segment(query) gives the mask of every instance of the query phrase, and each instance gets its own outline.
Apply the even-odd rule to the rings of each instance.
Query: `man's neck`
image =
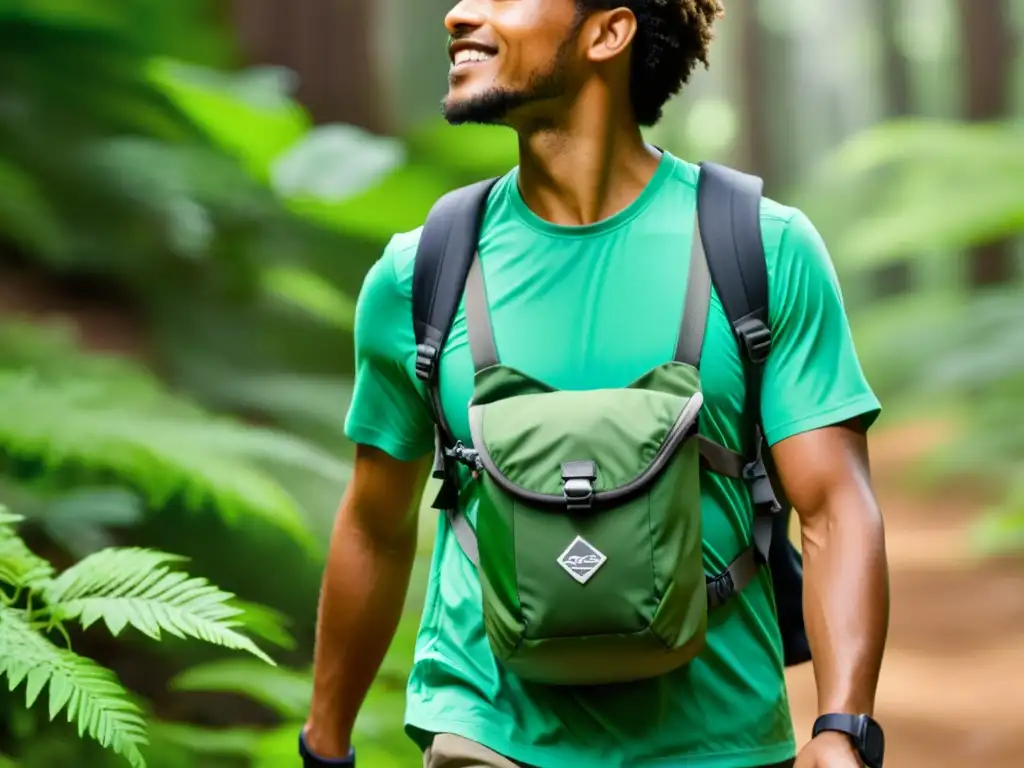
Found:
[[[640,194],[652,178],[659,164],[659,155],[645,143],[639,128],[629,116],[629,109],[619,110],[596,95],[589,100],[583,95],[559,124],[519,133],[519,187],[525,203],[538,216],[555,224],[568,225],[585,225],[605,219],[629,206]]]

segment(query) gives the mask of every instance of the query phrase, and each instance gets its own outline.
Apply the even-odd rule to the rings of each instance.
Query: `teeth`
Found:
[[[457,52],[454,57],[454,64],[459,65],[468,62],[479,62],[489,60],[493,56],[485,52],[473,49],[464,49]]]

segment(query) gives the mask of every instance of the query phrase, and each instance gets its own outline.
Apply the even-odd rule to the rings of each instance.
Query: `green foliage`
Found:
[[[0,396],[6,405],[0,418],[0,443],[8,457],[40,463],[51,478],[67,477],[69,483],[86,477],[116,482],[140,493],[156,508],[175,496],[192,508],[210,504],[230,521],[254,514],[267,519],[298,539],[308,539],[307,527],[297,506],[286,491],[259,468],[261,462],[274,462],[317,473],[342,484],[347,477],[346,466],[319,449],[288,434],[263,427],[250,427],[209,414],[182,398],[169,393],[163,385],[137,365],[111,357],[79,354],[67,337],[38,328],[0,324]]]
[[[121,755],[135,768],[146,766],[141,749],[147,743],[146,725],[142,710],[110,670],[50,640],[47,635],[54,629],[67,640],[66,623],[76,621],[85,629],[102,619],[112,635],[117,636],[129,625],[158,640],[162,630],[180,637],[193,637],[218,646],[245,651],[269,663],[275,663],[248,638],[236,629],[241,610],[230,603],[234,596],[210,585],[206,580],[171,571],[164,564],[182,558],[136,548],[104,550],[86,558],[56,576],[50,564],[30,551],[13,528],[22,519],[0,508],[0,671],[12,692],[24,682],[26,706],[32,707],[45,687],[49,690],[48,714],[51,721],[63,710],[68,721],[77,724],[78,732]]]
[[[976,541],[987,552],[1016,551],[1024,545],[1024,434],[1018,414],[1024,411],[1024,310],[1018,284],[969,294],[957,285],[870,303],[852,310],[865,364],[896,403],[935,408],[937,403],[954,404],[961,429],[955,441],[930,457],[926,473],[937,480],[978,476],[1005,489],[1004,497],[979,524]],[[901,121],[877,127],[851,139],[821,168],[822,183],[814,189],[822,219],[836,232],[834,252],[839,268],[855,279],[862,279],[881,263],[903,258],[923,270],[938,258],[960,255],[963,248],[1024,234],[1024,124],[951,124],[932,121]],[[840,193],[845,205],[835,204]]]
[[[814,193],[820,202],[807,201],[814,213],[835,232],[834,247],[845,267],[867,268],[899,258],[918,258],[936,250],[955,253],[956,249],[1013,236],[1024,230],[1024,122],[964,124],[910,119],[881,124],[857,135],[839,148],[818,170]],[[836,204],[841,194],[844,205]]]

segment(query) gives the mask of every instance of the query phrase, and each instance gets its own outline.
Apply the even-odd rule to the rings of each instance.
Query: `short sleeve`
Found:
[[[433,451],[433,422],[424,392],[415,376],[415,338],[411,314],[411,286],[400,285],[395,266],[397,244],[394,238],[366,276],[358,297],[355,315],[355,370],[354,391],[345,424],[345,435],[355,443],[373,446],[400,460],[412,460]]]
[[[826,246],[813,224],[802,212],[793,210],[783,227],[774,256],[767,248],[769,275],[769,307],[774,343],[765,370],[762,393],[762,416],[767,442],[771,445],[794,435],[860,417],[867,428],[880,414],[880,403],[869,385],[857,355],[837,276]]]

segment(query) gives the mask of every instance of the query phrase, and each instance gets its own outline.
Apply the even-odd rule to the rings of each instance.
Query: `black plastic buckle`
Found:
[[[422,380],[428,382],[432,380],[436,369],[436,362],[438,354],[438,347],[429,343],[425,343],[417,345],[417,354],[415,364],[415,369],[417,377]]]
[[[592,460],[569,461],[562,465],[563,493],[568,510],[588,510],[592,507],[594,492],[593,484],[596,479],[596,465]]]
[[[717,607],[723,604],[735,594],[735,584],[730,572],[728,570],[707,582],[707,586],[709,601],[709,607]]]
[[[563,491],[568,510],[586,510],[591,508],[593,499],[593,488],[590,481],[580,478],[576,478],[565,481]]]
[[[467,448],[461,441],[457,441],[453,447],[449,449],[445,449],[445,455],[466,466],[474,472],[482,471],[484,468],[482,460],[479,455],[475,450]]]
[[[763,364],[767,359],[772,346],[772,333],[768,326],[760,319],[748,316],[737,322],[734,327],[734,331],[742,342],[747,356],[751,363],[758,365]]]
[[[742,474],[744,479],[750,484],[753,503],[758,510],[766,509],[767,513],[773,515],[781,513],[781,506],[778,501],[763,461],[759,457],[743,467]]]

